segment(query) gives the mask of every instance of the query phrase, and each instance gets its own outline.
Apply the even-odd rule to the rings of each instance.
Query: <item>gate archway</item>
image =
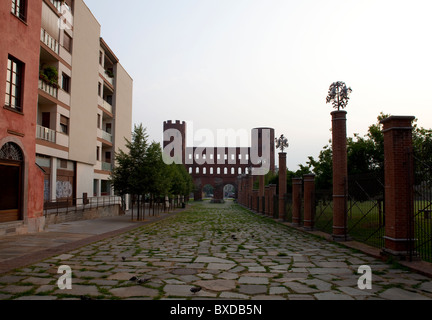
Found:
[[[24,156],[20,147],[16,144],[12,142],[6,142],[0,149],[0,223],[5,222],[17,221],[22,219],[23,186],[23,178]]]

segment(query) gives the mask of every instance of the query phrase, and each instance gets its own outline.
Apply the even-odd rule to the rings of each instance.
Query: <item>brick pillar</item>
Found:
[[[202,182],[197,182],[195,186],[194,197],[194,201],[202,201],[202,197],[203,187],[201,183]]]
[[[298,226],[300,225],[301,209],[301,194],[302,182],[302,178],[300,178],[296,177],[292,179],[292,225],[294,226]]]
[[[347,150],[346,127],[346,111],[341,110],[332,112],[332,141],[333,163],[333,239],[335,240],[342,241],[347,240],[347,228],[346,224],[347,198],[346,192],[347,188]]]
[[[278,217],[279,219],[283,219],[285,215],[285,206],[284,197],[286,193],[286,187],[287,183],[286,178],[287,175],[286,170],[287,169],[286,164],[286,153],[281,152],[280,154],[279,152],[279,210]]]
[[[264,213],[264,205],[263,198],[265,194],[265,177],[264,175],[260,175],[259,178],[259,190],[258,194],[259,200],[259,205],[258,212],[260,213]]]
[[[304,220],[303,226],[305,230],[314,230],[315,208],[315,174],[306,174],[303,179],[304,183]]]
[[[269,195],[269,191],[270,187],[268,185],[266,186],[265,187],[265,201],[264,214],[268,216],[269,214],[269,202],[270,204]]]
[[[414,225],[413,212],[414,204],[412,192],[413,188],[413,161],[409,154],[412,150],[412,122],[415,118],[411,116],[392,116],[380,121],[383,126],[384,142],[384,161],[385,183],[385,247],[382,252],[405,260],[410,254],[412,249],[414,234]]]
[[[241,205],[244,205],[244,176],[241,176],[240,180],[239,181],[239,191],[238,200]]]
[[[253,210],[256,212],[258,212],[258,205],[259,205],[258,201],[259,197],[258,198],[259,193],[259,190],[253,190]]]
[[[223,179],[219,178],[215,178],[214,181],[214,196],[212,200],[213,203],[223,203],[224,201],[224,191],[223,193],[224,186]]]
[[[275,184],[270,184],[269,187],[269,200],[270,198],[269,207],[269,216],[273,217],[275,215],[274,208],[274,199],[277,194],[277,185]]]
[[[252,209],[253,207],[252,196],[253,198],[253,188],[254,176],[251,174],[248,175],[247,184],[248,184],[247,189],[247,195],[248,193],[247,199],[248,205],[247,205],[249,209]]]

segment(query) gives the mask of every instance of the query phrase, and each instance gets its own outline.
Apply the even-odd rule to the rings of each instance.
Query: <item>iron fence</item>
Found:
[[[273,218],[277,219],[279,215],[279,196],[276,194],[274,194],[273,197]]]
[[[124,211],[125,206],[124,199],[119,196],[104,196],[100,197],[91,197],[59,199],[44,202],[44,212],[45,216],[54,214],[65,213],[75,213],[79,211],[88,210],[103,207],[115,205],[120,205]]]
[[[384,179],[382,174],[376,173],[368,173],[349,176],[348,181],[347,214],[347,234],[354,240],[362,242],[372,246],[380,248],[384,247],[385,216],[384,197]]]
[[[416,255],[425,261],[432,262],[432,167],[427,163],[413,156],[414,164],[414,185],[413,192],[414,208],[413,212],[414,230],[414,245],[410,256]]]
[[[321,231],[331,234],[333,230],[333,190],[315,190],[315,216],[314,229]]]
[[[288,193],[284,195],[284,216],[282,217],[283,221],[290,222],[292,222],[292,194],[290,193]]]

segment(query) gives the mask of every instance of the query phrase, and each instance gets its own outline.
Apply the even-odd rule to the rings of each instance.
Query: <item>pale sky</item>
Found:
[[[216,133],[217,129],[251,130],[256,127],[273,127],[278,137],[283,133],[289,140],[287,160],[288,168],[294,171],[311,156],[317,157],[321,149],[331,139],[331,113],[334,109],[325,101],[331,82],[343,81],[354,90],[346,110],[348,136],[358,133],[364,135],[381,111],[394,115],[412,115],[417,117],[419,126],[432,129],[432,0],[400,0],[212,0],[84,0],[102,27],[102,36],[115,53],[134,80],[133,124],[143,123],[151,139],[161,143],[163,120],[192,120],[194,129],[209,129]]]

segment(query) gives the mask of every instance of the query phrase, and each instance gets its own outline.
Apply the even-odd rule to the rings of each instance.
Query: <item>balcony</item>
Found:
[[[39,139],[54,143],[56,143],[56,131],[52,130],[48,128],[37,125],[37,127],[36,138]]]
[[[108,141],[108,142],[112,143],[113,141],[112,135],[107,132],[103,130],[100,130],[101,134],[101,138],[104,140]]]
[[[53,51],[58,55],[59,53],[59,45],[58,41],[54,39],[51,35],[49,35],[47,31],[42,28],[41,29],[41,39],[39,39]]]
[[[53,97],[57,99],[58,97],[58,88],[49,84],[44,81],[40,79],[39,80],[39,89],[40,89]]]
[[[61,11],[61,6],[63,1],[57,0],[50,0],[50,1],[54,6],[54,8],[55,6],[60,13]]]
[[[108,73],[108,72],[106,69],[103,75],[106,81],[114,87],[114,76],[112,74]]]
[[[110,163],[105,162],[101,162],[101,169],[104,171],[110,171],[111,173],[112,169],[112,164]]]
[[[106,111],[107,111],[112,114],[113,112],[113,108],[111,104],[104,100],[103,99],[102,106]]]

